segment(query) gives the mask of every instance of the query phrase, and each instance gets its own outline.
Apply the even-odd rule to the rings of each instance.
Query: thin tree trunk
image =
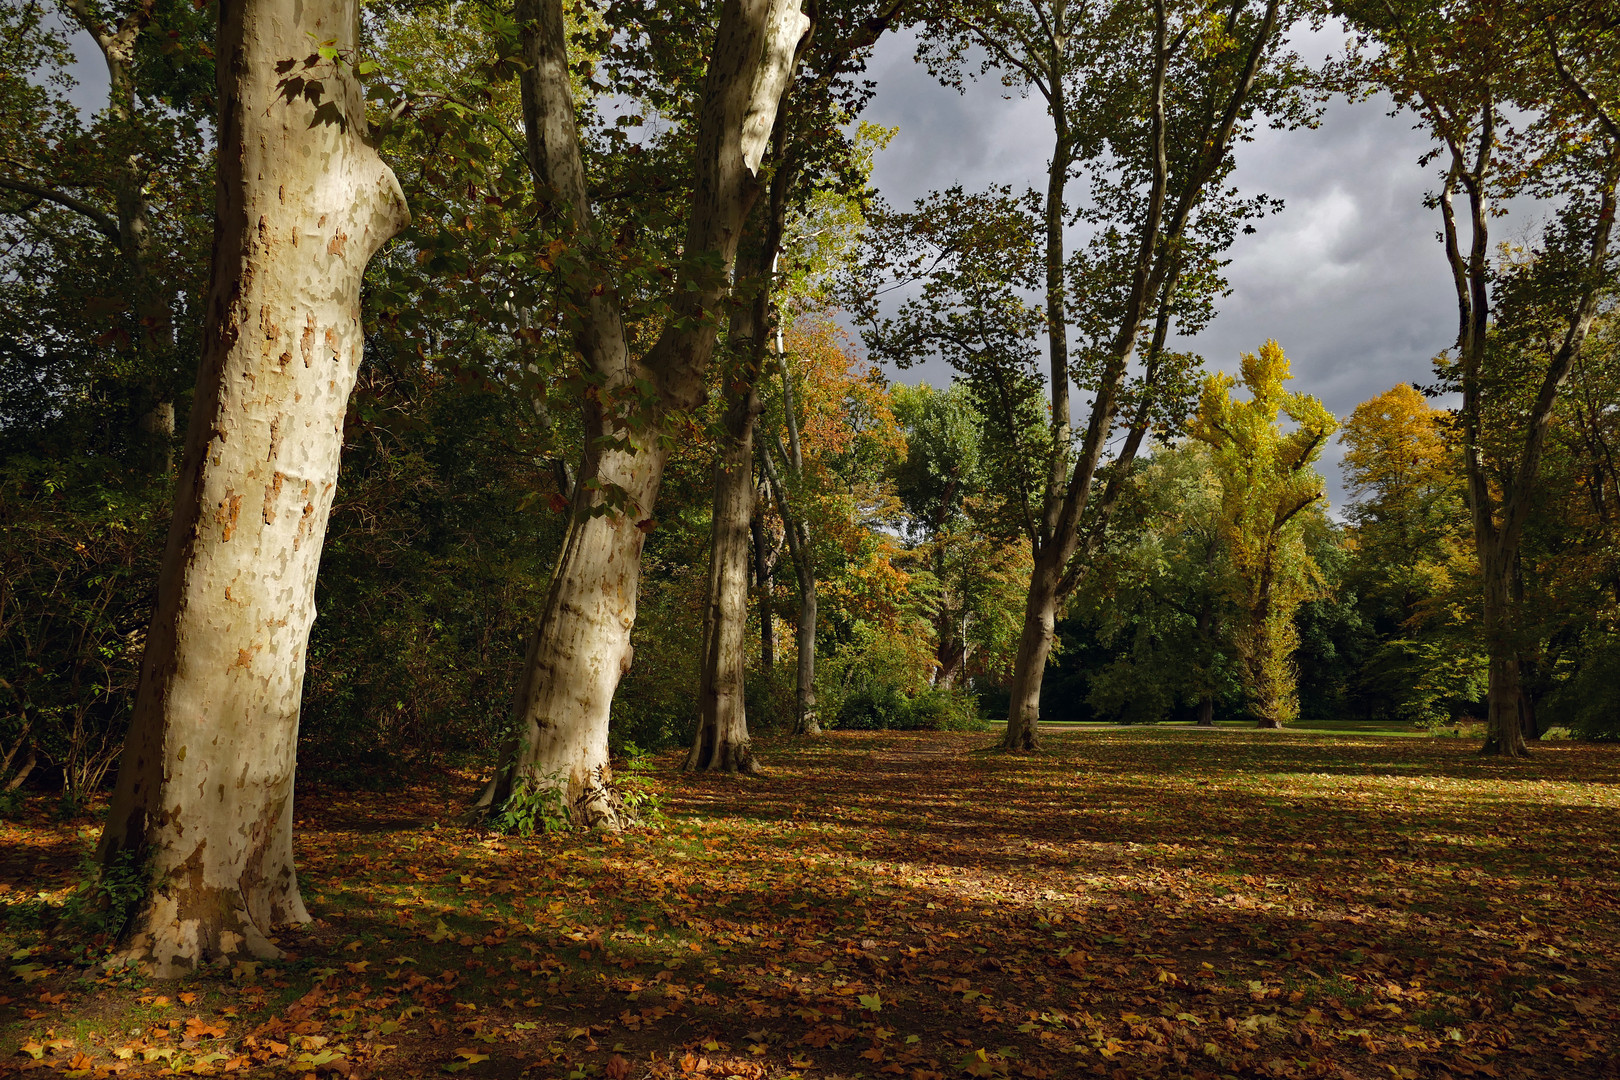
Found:
[[[799,610],[797,632],[796,701],[793,734],[818,735],[821,731],[814,685],[817,608],[817,576],[808,528],[802,519],[796,515],[782,480],[776,469],[769,448],[762,447],[760,459],[784,524],[784,531],[799,590]],[[777,453],[789,467],[802,471],[802,459],[785,362],[782,371],[786,396],[785,407],[792,450],[791,455],[778,444]]]
[[[353,47],[358,24],[358,0],[243,0],[222,6],[217,47],[220,101],[216,232],[204,344],[175,507],[129,732],[98,858],[111,869],[134,859],[143,867],[148,890],[129,928],[125,955],[148,962],[159,978],[238,955],[277,956],[268,935],[276,924],[309,920],[298,890],[292,850],[293,783],[300,697],[317,570],[339,465],[343,419],[362,350],[360,282],[370,256],[409,219],[394,175],[367,143],[361,90],[346,70],[310,60],[307,68],[346,123],[317,123],[315,102],[283,95],[277,61],[310,57],[313,40]]]
[[[689,771],[757,772],[759,767],[751,751],[746,719],[744,642],[747,628],[747,585],[754,484],[752,473],[753,435],[760,408],[757,383],[764,355],[773,246],[767,241],[765,251],[746,261],[750,271],[738,275],[757,291],[734,311],[729,339],[742,355],[742,369],[729,384],[720,450],[715,461],[710,561],[700,658],[699,716],[693,744],[683,767]]]
[[[587,413],[587,458],[576,485],[573,524],[531,641],[514,707],[516,738],[479,805],[493,811],[526,788],[562,788],[574,823],[620,828],[628,819],[614,789],[606,750],[612,695],[629,664],[644,529],[649,529],[664,462],[667,417],[700,404],[717,329],[713,314],[723,300],[742,227],[760,190],[757,178],[780,103],[810,25],[797,0],[727,0],[720,12],[697,120],[695,181],[688,209],[683,268],[677,273],[670,319],[643,360],[632,359],[616,292],[608,277],[576,282],[565,299],[579,312],[576,345],[587,367],[612,390],[636,383],[653,385],[660,399],[651,416],[633,426],[625,416]],[[553,221],[587,242],[595,228],[574,106],[567,32],[561,0],[522,0],[517,13],[526,64],[520,80],[529,156],[540,198]],[[630,438],[631,452],[593,450],[598,434]],[[603,492],[622,491],[624,504],[608,508]],[[723,274],[692,260],[715,256]]]
[[[759,613],[761,633],[761,664],[763,671],[769,674],[774,672],[776,656],[776,633],[774,623],[774,560],[769,549],[765,533],[762,492],[755,490],[755,510],[750,523],[754,548],[755,583],[759,596]]]
[[[815,687],[815,672],[818,605],[816,571],[808,557],[799,576],[800,590],[799,616],[796,637],[797,648],[796,699],[794,735],[818,735],[822,733]]]
[[[1196,709],[1196,725],[1200,727],[1214,727],[1214,704],[1213,695],[1206,692],[1199,698]]]

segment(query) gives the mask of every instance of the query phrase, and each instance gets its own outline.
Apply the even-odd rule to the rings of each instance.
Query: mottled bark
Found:
[[[480,804],[495,809],[523,788],[564,783],[575,822],[617,828],[628,822],[613,791],[607,753],[607,729],[613,692],[629,662],[643,530],[650,527],[665,455],[661,436],[670,413],[692,409],[701,401],[717,328],[713,316],[724,295],[743,223],[759,192],[758,173],[781,99],[809,24],[795,0],[726,0],[720,11],[697,122],[695,171],[684,246],[686,259],[714,256],[724,273],[688,261],[676,277],[670,321],[644,358],[632,358],[611,279],[577,282],[567,300],[577,310],[576,346],[587,367],[611,390],[635,381],[653,385],[660,399],[648,422],[632,429],[616,415],[599,415],[586,425],[587,455],[576,485],[573,523],[531,642],[514,708],[517,738]],[[567,33],[561,0],[523,0],[517,12],[526,63],[521,82],[529,154],[540,197],[559,226],[585,241],[594,229],[570,79]],[[593,422],[602,433],[631,438],[631,451],[593,452]],[[618,491],[621,503],[603,508],[604,492]]]
[[[276,956],[269,934],[276,924],[307,921],[292,858],[294,764],[305,650],[314,609],[315,579],[338,469],[344,413],[361,355],[360,282],[370,256],[409,219],[395,176],[366,142],[362,94],[347,70],[310,59],[309,73],[323,82],[323,105],[343,122],[323,122],[307,97],[282,94],[276,62],[310,55],[313,40],[353,46],[358,23],[358,0],[245,0],[222,6],[217,47],[221,107],[213,264],[202,354],[171,526],[131,724],[98,857],[106,867],[136,859],[145,869],[148,891],[129,928],[125,956],[147,962],[160,978],[240,955]]]

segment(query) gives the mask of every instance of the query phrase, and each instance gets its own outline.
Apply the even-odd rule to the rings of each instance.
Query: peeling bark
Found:
[[[274,958],[273,926],[309,920],[298,890],[292,847],[294,765],[305,651],[313,618],[315,578],[338,471],[343,419],[362,350],[360,283],[369,257],[409,219],[393,173],[366,143],[362,94],[348,71],[311,60],[339,122],[327,122],[305,96],[283,94],[276,62],[310,55],[313,40],[353,47],[359,0],[243,0],[222,6],[217,47],[221,107],[213,268],[196,394],[131,725],[98,857],[105,868],[136,859],[144,866],[149,889],[128,930],[124,954],[163,978],[242,955]]]
[[[796,0],[728,0],[721,8],[698,118],[695,183],[689,207],[684,253],[688,261],[705,254],[717,257],[723,276],[689,265],[677,274],[669,323],[644,358],[632,358],[612,281],[584,283],[568,299],[579,312],[575,347],[609,390],[643,380],[658,391],[659,403],[649,422],[633,431],[620,417],[587,412],[587,454],[576,485],[573,523],[530,645],[514,707],[517,737],[478,805],[492,811],[525,786],[565,784],[574,823],[619,828],[629,822],[614,789],[607,754],[608,721],[613,692],[629,663],[643,533],[649,527],[666,454],[661,437],[670,414],[691,409],[701,401],[717,331],[713,314],[724,295],[743,224],[760,191],[757,172],[784,91],[810,24]],[[539,193],[559,225],[586,239],[594,228],[570,80],[566,25],[560,0],[523,0],[517,12],[526,63],[521,82],[529,154]],[[594,451],[594,435],[630,436],[630,451]],[[603,508],[601,492],[617,488],[625,499],[621,508]]]

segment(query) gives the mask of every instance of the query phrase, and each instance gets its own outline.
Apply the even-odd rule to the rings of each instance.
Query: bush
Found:
[[[897,686],[887,682],[865,683],[845,696],[837,714],[837,728],[852,730],[874,730],[903,729],[909,727],[909,709],[907,700]]]
[[[966,692],[940,687],[929,687],[909,697],[898,687],[889,682],[873,681],[856,688],[846,695],[838,714],[837,728],[852,730],[935,730],[972,731],[987,730],[990,725],[980,712],[976,698]]]

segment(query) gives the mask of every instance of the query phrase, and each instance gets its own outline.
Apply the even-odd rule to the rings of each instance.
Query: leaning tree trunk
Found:
[[[612,780],[608,762],[608,721],[613,695],[632,658],[631,632],[635,619],[642,549],[667,452],[659,439],[588,458],[576,484],[574,512],[542,614],[531,631],[523,674],[514,703],[515,743],[507,749],[507,765],[484,793],[480,806],[502,808],[512,796],[536,789],[561,795],[572,823],[618,829],[631,822]],[[618,485],[632,503],[627,512],[590,513],[598,498],[592,478],[601,486]],[[599,413],[593,412],[585,433],[588,447],[605,431]]]
[[[294,766],[305,649],[313,618],[315,578],[338,470],[346,403],[361,357],[360,281],[370,256],[409,219],[394,175],[366,142],[362,96],[348,70],[310,56],[312,40],[354,46],[359,0],[242,0],[222,6],[217,47],[220,101],[216,228],[203,350],[170,532],[130,728],[99,853],[103,867],[142,866],[147,891],[129,927],[126,956],[147,961],[160,978],[240,954],[278,956],[268,934],[279,923],[307,921],[293,864],[292,833]],[[317,79],[342,122],[322,122],[311,94],[285,94],[277,63],[290,60],[312,86]]]

